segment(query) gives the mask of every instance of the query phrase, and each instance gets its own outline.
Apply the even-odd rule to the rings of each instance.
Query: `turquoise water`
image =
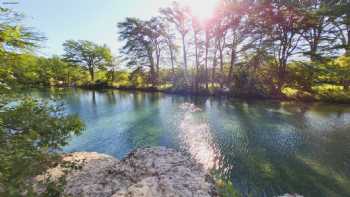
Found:
[[[92,151],[112,155],[121,159],[134,148],[154,146],[165,146],[188,152],[197,162],[201,164],[209,171],[215,171],[232,182],[235,189],[243,196],[273,196],[286,193],[298,193],[307,196],[350,196],[350,105],[261,101],[247,101],[243,100],[180,96],[157,93],[126,92],[113,90],[103,91],[92,91],[68,89],[51,89],[49,90],[33,91],[32,94],[40,98],[60,97],[65,104],[67,112],[76,113],[85,121],[87,129],[81,136],[73,137],[68,146],[64,147],[64,151],[68,152],[79,151]]]

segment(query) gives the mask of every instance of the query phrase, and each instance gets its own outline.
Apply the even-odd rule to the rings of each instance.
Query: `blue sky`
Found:
[[[54,54],[61,55],[63,52],[62,44],[65,40],[74,39],[90,40],[100,44],[106,44],[111,48],[113,53],[117,54],[119,48],[117,30],[116,24],[128,17],[148,18],[157,14],[160,7],[163,7],[170,4],[171,0],[22,0],[16,5],[6,5],[17,11],[21,12],[26,15],[25,24],[34,28],[46,36],[48,40],[43,43],[43,48],[39,50],[41,55],[49,56]],[[6,2],[13,2],[16,0],[9,0]],[[0,0],[1,3],[5,1]]]

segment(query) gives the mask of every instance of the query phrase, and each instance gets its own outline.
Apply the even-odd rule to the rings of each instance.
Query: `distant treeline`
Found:
[[[1,68],[12,74],[3,81],[14,81],[21,84],[32,84],[79,86],[107,86],[125,88],[168,90],[192,93],[225,93],[237,96],[345,101],[350,100],[350,2],[346,0],[328,0],[284,1],[262,0],[253,1],[241,0],[219,0],[212,17],[202,20],[193,15],[190,8],[175,1],[170,7],[160,9],[159,15],[147,20],[128,18],[118,24],[118,39],[123,45],[118,56],[113,56],[107,46],[83,40],[68,40],[63,45],[65,50],[63,55],[49,58],[39,57],[35,55],[16,51],[11,52]]]

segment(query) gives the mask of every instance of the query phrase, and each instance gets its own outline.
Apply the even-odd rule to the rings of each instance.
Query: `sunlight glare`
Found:
[[[180,137],[186,148],[191,155],[193,159],[203,166],[203,168],[209,172],[210,170],[215,169],[219,165],[219,161],[220,155],[218,150],[213,142],[213,138],[210,131],[210,127],[207,121],[203,121],[205,122],[200,121],[195,118],[195,113],[203,110],[191,103],[183,103],[180,107],[184,112],[183,118],[180,124]]]
[[[204,21],[211,17],[212,16],[218,0],[183,0],[179,1],[181,2],[185,5],[189,6],[191,10],[193,15],[197,17],[200,21]]]

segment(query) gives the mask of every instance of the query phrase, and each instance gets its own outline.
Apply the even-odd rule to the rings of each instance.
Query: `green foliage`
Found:
[[[225,178],[221,175],[220,175],[218,171],[215,170],[211,172],[211,173],[214,179],[216,188],[218,192],[219,196],[224,197],[240,197],[242,196],[235,188],[232,182],[226,178]]]
[[[344,87],[344,90],[348,90],[350,85],[350,56],[342,56],[335,59],[333,59],[321,65],[321,72],[320,70],[321,75],[316,78],[320,82],[332,84],[341,85]]]
[[[50,166],[54,164],[54,162],[57,158],[55,152],[59,150],[61,146],[67,145],[67,141],[72,135],[79,135],[83,128],[83,124],[77,116],[66,115],[61,105],[47,103],[29,98],[25,98],[18,100],[1,99],[0,118],[0,140],[1,144],[0,151],[0,192],[1,196],[18,196],[24,192],[31,192],[30,178],[41,173]]]
[[[46,58],[42,57],[38,57],[33,54],[26,53],[24,54],[13,55],[14,60],[6,62],[8,63],[0,68],[0,74],[7,83],[12,86],[21,85],[31,86],[46,85],[66,85],[79,84],[84,83],[88,81],[88,77],[86,72],[75,65],[68,63],[64,61],[58,57]]]
[[[68,63],[64,61],[60,58],[56,56],[55,56],[51,58],[40,58],[38,64],[39,68],[40,67],[46,68],[50,72],[46,73],[46,79],[48,84],[55,85],[71,85],[88,81],[87,77],[87,73],[82,70],[76,65]]]
[[[83,40],[76,41],[72,40],[68,40],[63,44],[65,52],[64,56],[65,60],[72,63],[77,64],[88,70],[90,74],[92,82],[95,80],[94,75],[95,71],[99,69],[104,69],[112,60],[112,55],[110,49],[106,45],[100,46],[99,45],[89,41]]]
[[[0,196],[37,196],[33,191],[32,183],[31,179],[36,175],[43,173],[47,168],[53,165],[58,158],[57,153],[62,146],[66,145],[69,138],[73,135],[77,135],[83,130],[84,126],[78,117],[73,115],[67,115],[64,111],[63,106],[54,101],[50,103],[29,98],[16,98],[11,92],[11,87],[15,87],[19,85],[36,85],[40,84],[49,85],[52,79],[61,80],[63,75],[71,68],[68,64],[63,62],[58,58],[49,59],[35,56],[27,51],[37,46],[38,40],[43,39],[20,24],[21,15],[11,10],[0,7],[0,145]],[[57,195],[52,184],[48,183],[48,196]]]
[[[289,81],[288,85],[295,88],[306,91],[311,92],[312,92],[312,88],[315,84],[315,78],[319,72],[319,64],[315,62],[293,62],[289,64],[288,63],[289,74],[288,72]]]
[[[119,87],[125,87],[129,86],[130,81],[129,78],[130,73],[125,71],[118,71],[113,73],[114,77],[114,80],[112,82],[112,86]]]
[[[298,99],[313,98],[319,100],[327,101],[344,102],[348,102],[350,97],[349,91],[350,77],[350,58],[347,56],[341,56],[334,59],[327,60],[320,62],[294,62],[289,64],[289,84],[288,82],[289,89],[285,89],[284,92],[288,97]]]
[[[145,86],[146,77],[144,72],[141,67],[137,69],[132,72],[129,76],[129,80],[130,80],[133,87],[140,88]]]
[[[23,18],[23,16],[17,13],[10,9],[6,8],[0,7],[0,58],[7,54],[6,53],[10,51],[12,52],[30,49],[34,47],[38,46],[39,41],[43,40],[45,38],[34,32],[29,28],[24,26],[19,23]]]

